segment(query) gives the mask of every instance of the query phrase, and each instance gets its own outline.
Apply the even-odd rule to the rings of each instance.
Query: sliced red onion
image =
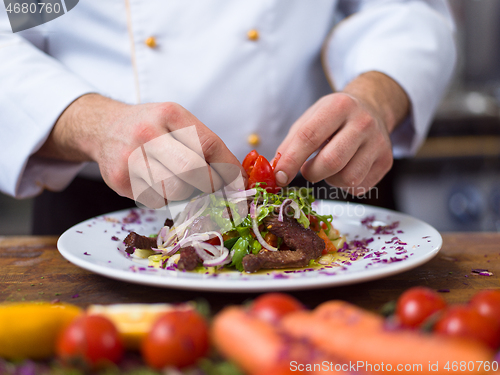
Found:
[[[294,217],[295,219],[299,219],[301,215],[301,211],[299,206],[298,203],[292,200],[291,204],[290,205],[294,210]]]
[[[180,254],[173,254],[168,260],[166,264],[166,267],[169,267],[177,263],[180,258]]]
[[[256,219],[258,216],[258,211],[259,211],[254,202],[251,202],[250,209],[250,215],[252,219],[252,227],[257,239],[262,246],[267,249],[271,251],[278,251],[278,249],[268,244],[263,238],[258,228],[258,224]]]
[[[257,239],[262,246],[267,249],[271,251],[278,251],[278,249],[268,244],[263,238],[259,230],[257,221],[256,219],[252,219],[252,224],[253,230],[255,234]]]
[[[206,241],[216,236],[218,237],[221,242],[220,250],[216,247],[212,245],[206,244],[212,246],[216,249],[214,256],[218,256],[224,247],[223,246],[223,239],[221,234],[214,231],[203,233],[198,233],[185,237],[179,241],[173,246],[164,250],[167,255],[175,254],[177,251],[186,246]]]
[[[199,217],[208,206],[210,202],[207,195],[206,197],[200,199],[204,199],[205,201],[202,207],[189,219],[178,225],[174,225],[174,226],[173,230],[176,232],[178,237],[185,232],[186,228],[191,225],[194,220]]]
[[[157,237],[157,246],[158,248],[163,247],[167,234],[167,231],[171,228],[167,226],[164,226],[160,231]]]
[[[256,210],[256,206],[254,202],[251,202],[250,207],[250,215],[252,219],[256,219],[257,217]]]
[[[205,260],[203,263],[204,266],[209,267],[213,267],[223,265],[228,263],[232,261],[232,255],[227,248],[224,248],[224,251],[222,251],[220,256],[213,258],[209,260]]]
[[[278,221],[283,222],[283,214],[284,208],[287,203],[288,203],[293,201],[290,199],[285,199],[281,205],[280,206],[279,214],[278,217]]]
[[[204,261],[206,261],[214,258],[214,257],[213,253],[212,255],[208,254],[206,250],[207,250],[205,246],[204,246],[200,243],[194,243],[192,245],[196,251],[196,252],[200,258]],[[212,248],[213,246],[214,245],[207,244],[205,245],[210,245]],[[213,252],[213,249],[208,250],[208,251],[212,250]]]
[[[209,267],[217,266],[222,265],[228,263],[229,254],[230,254],[228,249],[224,247],[222,251],[219,251],[216,246],[206,243],[199,242],[199,243],[192,244],[198,255],[203,261],[203,265]],[[215,255],[210,255],[207,251],[213,254]],[[232,260],[232,255],[230,259]]]
[[[299,219],[301,215],[301,211],[299,206],[298,203],[293,200],[289,198],[284,200],[282,204],[280,206],[280,210],[279,212],[278,219],[281,223],[283,220],[283,212],[285,209],[285,207],[288,203],[294,210],[294,217],[295,219]]]

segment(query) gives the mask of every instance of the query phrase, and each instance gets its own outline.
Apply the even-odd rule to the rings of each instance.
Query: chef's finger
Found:
[[[236,157],[227,147],[221,139],[207,127],[198,128],[198,133],[202,147],[205,159],[210,165],[215,164],[231,164],[238,168],[242,176],[246,179],[246,174],[241,164]],[[218,174],[223,180],[225,184],[230,184],[234,178],[234,168],[225,167],[223,168],[215,168]]]
[[[370,171],[374,162],[373,157],[367,150],[366,146],[362,147],[355,151],[357,151],[348,161],[342,169],[334,172],[322,177],[321,179],[327,179],[328,183],[337,187],[339,187],[349,191],[358,186],[364,181]],[[304,173],[303,169],[302,173]]]
[[[135,199],[140,195],[145,188],[143,181],[159,195],[165,199],[173,201],[186,199],[191,195],[194,190],[192,186],[181,179],[178,176],[152,157],[147,157],[145,152],[142,152],[142,160],[136,160],[133,163],[129,157],[129,173],[131,180],[133,194]]]
[[[392,155],[389,153],[383,155],[374,162],[371,167],[364,179],[357,186],[353,187],[346,188],[342,187],[343,189],[356,196],[360,196],[365,194],[372,189],[377,187],[375,186],[391,168],[393,162]],[[329,184],[335,186],[339,186],[337,181],[335,179],[335,175],[325,180]]]
[[[241,169],[243,175],[245,176],[245,172],[237,159],[229,150],[222,140],[213,132],[190,112],[181,106],[175,103],[164,103],[160,108],[160,116],[163,118],[165,130],[172,133],[173,138],[198,154],[207,164],[218,163],[226,163],[234,165]],[[227,184],[231,182],[224,179]]]
[[[172,132],[173,137],[179,142],[187,146],[187,147],[195,152],[209,164],[216,163],[221,163],[232,164],[241,169],[242,173],[245,173],[239,161],[231,152],[220,138],[204,124],[198,120],[195,116],[188,112],[188,115],[179,120],[182,124],[183,128],[181,132],[178,131]],[[191,126],[187,126],[186,122],[190,122]],[[230,181],[223,180],[227,183],[231,182]],[[193,129],[193,124],[195,127],[195,132]]]
[[[227,148],[220,139],[203,124],[197,121],[197,126],[194,125],[170,132],[169,134],[176,140],[198,155],[207,163],[212,166],[212,170],[207,173],[212,173],[212,183],[216,190],[220,188],[222,184],[221,178],[227,184],[234,180],[234,171],[236,168],[241,175],[242,169],[240,164],[234,156]],[[214,157],[207,151],[205,152],[201,144],[201,138],[199,134],[202,134],[204,140],[208,137],[219,149]],[[223,164],[219,160],[227,160]],[[200,176],[203,180],[207,176]],[[209,191],[205,189],[199,189],[207,192]],[[219,167],[214,167],[215,164]],[[229,153],[229,155],[224,154]]]
[[[290,182],[295,176],[301,167],[308,158],[323,145],[324,142],[329,139],[346,120],[346,115],[340,110],[333,110],[319,105],[307,118],[304,122],[294,127],[292,134],[288,135],[283,142],[278,148],[278,152],[282,155],[275,168],[276,180],[279,186],[284,186]]]
[[[176,176],[180,179],[206,193],[211,193],[221,187],[223,182],[220,176],[215,171],[209,171],[210,167],[206,162],[203,156],[201,156],[194,150],[192,150],[172,136],[172,133],[168,133],[148,142],[143,146],[148,160],[155,161],[159,164],[164,166]],[[157,177],[153,175],[154,180],[158,181]]]
[[[246,189],[247,176],[243,176],[241,169],[237,166],[233,164],[225,163],[211,163],[210,166],[221,176],[224,181],[224,188],[226,192],[237,191],[242,191]]]
[[[314,105],[308,108],[294,123],[290,128],[285,138],[280,145],[277,151],[277,155],[282,150],[287,149],[293,141],[295,137],[297,132],[301,129],[301,127],[306,125],[314,115],[316,111],[320,106],[320,101],[317,101]]]
[[[152,186],[140,177],[132,177],[131,180],[132,187],[134,196],[133,199],[149,208],[154,209],[158,209],[166,205],[166,202],[162,195],[158,194]]]
[[[148,158],[149,164],[149,171],[147,171],[148,176],[145,176],[144,170],[141,175],[145,178],[149,177],[150,178],[149,182],[156,192],[169,201],[175,201],[187,199],[192,195],[194,188],[191,184],[182,179],[182,174],[175,173],[154,158]]]
[[[355,127],[345,126],[321,149],[315,157],[307,161],[301,169],[302,174],[308,181],[315,182],[319,181],[343,171],[342,179],[353,179],[356,184],[363,180],[366,173],[363,174],[363,165],[365,169],[371,165],[373,156],[368,154],[362,148],[362,144],[364,136],[357,131]],[[354,162],[353,166],[344,171],[349,163]],[[348,185],[351,186],[352,181],[347,181]],[[356,155],[355,160],[352,160]]]

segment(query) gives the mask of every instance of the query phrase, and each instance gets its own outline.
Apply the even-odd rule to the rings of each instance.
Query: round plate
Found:
[[[161,228],[166,217],[165,211],[134,209],[119,211],[87,220],[69,229],[59,238],[57,246],[63,257],[78,266],[107,277],[134,283],[171,288],[225,292],[253,292],[306,289],[337,286],[362,282],[390,276],[416,267],[428,261],[436,255],[442,246],[442,239],[438,231],[426,223],[405,214],[371,206],[349,203],[319,200],[314,203],[314,208],[319,214],[334,214],[333,226],[346,236],[351,248],[342,252],[344,256],[335,261],[334,265],[296,270],[280,271],[271,270],[261,273],[249,274],[232,271],[215,274],[206,274],[148,267],[148,260],[130,256],[123,251],[123,240],[130,230],[145,235],[156,234]]]

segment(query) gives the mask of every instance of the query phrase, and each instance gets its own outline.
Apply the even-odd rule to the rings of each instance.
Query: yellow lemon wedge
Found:
[[[171,310],[186,309],[192,309],[191,305],[184,305],[176,306],[169,304],[115,304],[111,305],[92,305],[88,307],[87,314],[103,315],[112,321],[115,325],[123,340],[124,344],[127,349],[139,349],[143,338],[147,335],[152,325],[160,315]]]
[[[26,358],[35,359],[43,359],[51,357],[55,352],[55,344],[60,331],[78,315],[83,311],[76,306],[68,304],[54,304],[46,302],[40,303],[10,303],[0,304],[0,357],[8,359],[22,359]]]

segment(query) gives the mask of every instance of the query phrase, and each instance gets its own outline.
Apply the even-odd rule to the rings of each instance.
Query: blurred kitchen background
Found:
[[[390,184],[394,208],[426,221],[441,231],[500,231],[500,0],[449,0],[457,23],[457,39],[459,50],[459,60],[454,81],[437,114],[426,142],[415,158],[396,161],[393,170],[384,185]],[[31,200],[20,201],[0,194],[0,235],[14,235],[29,234],[31,229]]]
[[[396,208],[431,224],[441,231],[500,231],[500,12],[500,0],[449,0],[457,22],[457,40],[459,48],[459,59],[455,79],[435,118],[427,140],[415,158],[397,162],[394,171],[394,187]]]

